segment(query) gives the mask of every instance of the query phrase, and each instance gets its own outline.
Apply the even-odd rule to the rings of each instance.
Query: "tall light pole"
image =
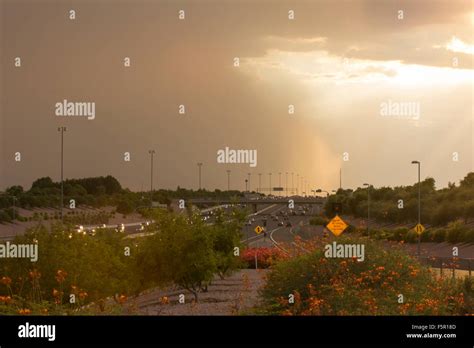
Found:
[[[281,174],[283,173],[279,172],[278,175],[279,173],[279,187],[281,187]],[[279,191],[279,195],[281,196],[281,191]]]
[[[63,217],[64,197],[64,184],[63,180],[64,166],[64,132],[68,129],[64,126],[60,126],[62,127],[58,127],[58,132],[62,133],[61,134],[61,205],[60,210],[61,220],[63,223]]]
[[[294,173],[293,172],[291,173],[292,177],[292,189],[291,192],[293,196],[294,193]]]
[[[155,150],[152,149],[147,152],[150,154],[151,167],[150,168],[151,172],[150,173],[150,190],[151,202],[151,206],[153,206],[153,162],[154,158]]]
[[[339,187],[341,190],[342,186],[342,167],[340,168],[339,179],[340,179],[339,182]]]
[[[261,179],[262,173],[258,173],[259,179],[259,187],[258,190],[260,194],[261,191]]]
[[[421,224],[421,185],[420,181],[421,167],[421,162],[419,161],[413,161],[410,163],[415,164],[419,165],[418,166],[418,224]],[[420,250],[421,234],[418,234],[418,245],[417,250],[418,258],[420,255]]]
[[[299,193],[299,175],[297,172],[297,180],[296,183],[297,181],[296,192],[297,196]]]
[[[251,183],[250,179],[251,177],[251,173],[248,173],[248,191],[251,192]]]
[[[16,202],[15,204],[16,201],[16,197],[14,196],[12,196],[13,206],[13,222],[15,219]]]
[[[227,190],[230,191],[230,176],[231,170],[226,170],[227,174],[227,180],[228,178],[227,182],[228,180]]]
[[[371,184],[365,183],[362,185],[367,186],[367,190],[368,204],[367,227],[367,233],[368,237],[370,236],[369,232],[369,228],[370,210],[370,185]]]
[[[272,192],[271,179],[272,173],[267,174],[269,175],[269,189],[271,195]]]
[[[288,172],[284,173],[286,174],[285,182],[286,192],[286,197],[288,197]]]
[[[245,191],[248,192],[248,179],[245,179]]]
[[[200,163],[197,163],[199,174],[199,189],[200,191],[202,187],[201,186],[201,168],[203,164],[204,163],[198,162]]]

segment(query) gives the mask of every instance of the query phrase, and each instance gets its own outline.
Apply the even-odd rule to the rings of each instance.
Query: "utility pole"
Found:
[[[58,127],[58,131],[61,132],[61,205],[60,210],[61,220],[63,223],[64,219],[63,213],[64,201],[64,183],[63,179],[64,167],[64,132],[68,129],[64,126],[60,126],[62,127]]]
[[[262,173],[258,173],[259,179],[259,183],[258,190],[260,194],[261,191],[261,179]]]
[[[227,190],[230,191],[230,176],[231,170],[227,170],[226,172],[227,172],[228,181],[228,185],[226,186],[228,186]]]
[[[369,230],[370,211],[370,184],[366,183],[362,184],[365,186],[367,186],[368,205],[367,225],[367,236],[370,237]]]
[[[251,183],[250,179],[251,177],[251,173],[248,173],[248,191],[251,192],[251,187],[250,183]]]
[[[286,174],[285,182],[286,192],[286,197],[288,197],[288,172],[284,173]]]
[[[418,166],[418,224],[422,225],[421,224],[421,162],[419,161],[413,161],[410,163],[419,165]],[[417,250],[418,258],[420,255],[420,251],[421,235],[422,234],[418,233],[418,243]]]
[[[299,175],[297,172],[297,182],[296,191],[296,195],[300,194],[299,193]]]
[[[199,162],[198,164],[197,162],[199,173],[199,189],[200,191],[202,187],[201,186],[201,166],[202,168],[203,163]]]
[[[279,172],[278,175],[279,173],[279,189],[281,186],[281,174],[283,173]],[[281,191],[279,191],[279,195],[281,196]]]
[[[272,193],[272,189],[271,180],[272,173],[267,174],[269,175],[269,190],[270,194]]]
[[[155,152],[156,151],[152,149],[148,151],[150,155],[151,165],[150,170],[151,168],[150,179],[150,193],[151,205],[153,208],[153,161]]]
[[[292,187],[291,194],[294,195],[294,174],[293,172],[291,173],[292,177],[292,182],[291,180],[292,184]]]
[[[343,188],[342,187],[342,167],[341,166],[340,171],[339,175],[340,173],[339,177],[340,175],[339,185],[339,189]]]

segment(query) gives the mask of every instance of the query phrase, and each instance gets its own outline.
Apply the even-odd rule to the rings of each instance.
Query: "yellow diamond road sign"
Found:
[[[422,224],[418,224],[414,227],[414,231],[419,234],[423,233],[425,229],[423,225]]]
[[[348,226],[337,214],[327,225],[326,228],[328,228],[335,236],[339,236]]]
[[[257,227],[254,229],[257,234],[259,234],[265,230],[261,227],[259,226],[255,226]]]

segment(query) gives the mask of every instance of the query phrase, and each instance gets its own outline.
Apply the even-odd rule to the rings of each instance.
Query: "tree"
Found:
[[[198,293],[204,289],[212,279],[217,270],[210,227],[202,222],[200,216],[196,215],[190,218],[180,215],[156,212],[153,219],[157,222],[154,227],[158,229],[157,233],[147,239],[142,248],[142,255],[138,258],[142,263],[142,268],[146,271],[144,283],[175,284],[189,291],[193,294],[196,301],[198,301]]]
[[[215,254],[217,273],[221,279],[230,274],[240,266],[240,258],[234,255],[234,247],[240,247],[241,233],[242,228],[245,217],[245,212],[236,209],[228,215],[219,210],[216,217],[215,223],[212,227],[213,250]]]
[[[460,181],[460,186],[463,187],[470,188],[474,188],[474,172],[470,172],[472,173],[468,173],[464,179]]]
[[[41,189],[55,187],[55,184],[50,177],[43,177],[34,181],[32,185],[31,189],[35,189],[36,188]]]
[[[132,204],[129,200],[125,199],[122,199],[119,203],[117,207],[117,212],[121,214],[127,215],[132,213],[134,209]]]

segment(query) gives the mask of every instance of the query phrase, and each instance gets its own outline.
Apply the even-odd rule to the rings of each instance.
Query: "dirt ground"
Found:
[[[241,270],[223,280],[216,278],[208,288],[208,292],[200,292],[198,302],[194,303],[194,296],[189,291],[175,288],[163,289],[154,289],[133,299],[130,299],[128,303],[133,314],[148,315],[233,315],[240,314],[247,311],[258,303],[258,295],[259,289],[265,284],[265,276],[268,270],[252,270]],[[185,295],[185,303],[181,305],[178,301],[180,293]]]

